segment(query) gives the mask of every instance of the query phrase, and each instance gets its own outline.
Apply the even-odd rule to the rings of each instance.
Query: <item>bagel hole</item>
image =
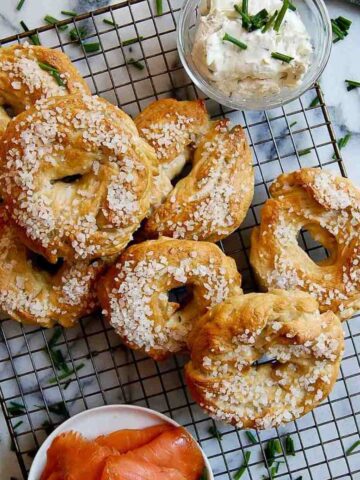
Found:
[[[11,118],[15,117],[17,115],[16,112],[12,106],[8,104],[3,104],[5,105],[2,105],[3,110],[5,111],[7,115]]]
[[[179,305],[180,306],[176,309],[178,310],[182,310],[184,308],[192,301],[193,297],[193,289],[189,286],[184,286],[172,289],[167,292],[168,297],[168,301],[172,303],[178,303]]]
[[[28,250],[27,254],[27,258],[31,263],[34,269],[42,272],[46,272],[52,276],[57,274],[65,261],[61,258],[54,264],[49,262],[42,256],[34,252]]]
[[[82,178],[83,175],[81,174],[72,174],[74,175],[70,175],[55,179],[50,182],[53,184],[58,183],[60,182],[69,184],[77,182],[78,180]]]
[[[302,227],[298,234],[297,240],[299,245],[316,264],[321,265],[329,265],[335,262],[336,258],[336,239],[330,232],[316,224],[309,224]]]

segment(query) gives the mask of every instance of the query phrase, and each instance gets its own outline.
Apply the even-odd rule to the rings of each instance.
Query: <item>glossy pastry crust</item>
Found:
[[[186,349],[186,341],[195,321],[211,307],[225,300],[230,295],[243,293],[240,287],[241,277],[236,268],[234,260],[227,256],[215,245],[210,243],[171,239],[163,237],[157,240],[148,241],[132,246],[125,250],[116,263],[99,283],[99,298],[105,315],[125,344],[134,349],[143,351],[148,355],[157,360],[165,358],[170,354]],[[184,286],[188,286],[187,297],[184,304],[168,298],[168,293],[172,290]]]
[[[336,380],[344,347],[344,336],[340,321],[332,312],[320,313],[316,300],[304,292],[275,290],[265,294],[255,293],[233,297],[213,308],[197,322],[189,338],[191,361],[185,366],[185,378],[195,401],[212,416],[222,421],[244,428],[269,429],[298,418],[314,408],[329,394]],[[254,363],[265,355],[274,361],[255,366]]]
[[[212,124],[208,132],[200,141],[194,154],[192,170],[187,176],[179,181],[163,203],[152,214],[147,220],[144,227],[145,236],[152,238],[163,235],[175,238],[181,238],[214,242],[226,237],[239,227],[247,213],[253,197],[254,187],[254,174],[252,164],[252,156],[243,129],[239,126],[230,128],[228,120],[222,120]]]
[[[330,309],[344,320],[351,317],[360,307],[360,191],[347,179],[336,176],[325,170],[309,168],[280,176],[270,187],[271,199],[267,200],[262,210],[260,226],[252,231],[250,260],[262,288],[299,289],[308,292],[318,300],[322,313]],[[329,252],[329,257],[322,261],[315,263],[299,245],[297,239],[302,227],[308,230],[314,239],[321,243]]]
[[[173,178],[180,173],[186,163],[191,160],[192,154],[197,142],[206,132],[210,126],[210,122],[204,101],[200,100],[190,101],[180,101],[173,99],[162,99],[152,103],[147,107],[135,118],[135,122],[140,134],[155,150],[160,167],[171,180]]]
[[[10,109],[13,115],[17,115],[41,100],[56,96],[62,96],[74,93],[91,93],[86,83],[68,57],[60,51],[41,46],[37,46],[26,44],[0,48],[0,134],[3,133],[10,119],[6,109]],[[39,65],[54,67],[60,77],[56,80],[50,71],[42,69]]]
[[[66,97],[57,97],[18,115],[9,125],[1,143],[0,183],[6,207],[24,242],[31,249],[44,256],[54,264],[60,256],[70,261],[81,258],[88,259],[117,254],[127,245],[141,221],[148,213],[153,192],[153,182],[156,159],[152,148],[140,138],[132,119],[118,108],[97,97],[75,95]]]
[[[104,268],[104,262],[100,260],[91,261],[81,260],[72,264],[66,263],[49,271],[44,268],[43,261],[35,255],[20,242],[15,230],[9,222],[2,208],[0,214],[0,309],[18,322],[46,327],[52,327],[56,322],[65,327],[71,327],[81,317],[92,312],[98,304],[95,293],[95,282],[99,274]]]

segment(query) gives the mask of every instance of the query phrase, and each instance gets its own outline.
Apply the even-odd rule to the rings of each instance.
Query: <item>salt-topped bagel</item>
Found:
[[[94,283],[104,266],[103,261],[99,260],[90,261],[82,260],[70,264],[65,262],[50,271],[44,268],[44,261],[35,255],[21,243],[15,231],[8,222],[2,209],[0,212],[0,310],[22,323],[28,323],[45,327],[52,327],[56,322],[65,327],[70,327],[81,317],[92,312],[97,304]]]
[[[329,172],[320,169],[309,168],[282,175],[270,186],[271,199],[267,200],[262,210],[261,225],[252,232],[250,261],[263,288],[299,289],[308,292],[318,300],[321,311],[331,310],[343,319],[350,318],[360,307],[360,191],[347,179],[335,176]],[[307,229],[329,252],[329,257],[316,264],[298,244],[297,237],[302,227]]]
[[[180,173],[184,166],[191,158],[195,146],[197,142],[208,129],[210,125],[209,118],[205,107],[205,103],[201,100],[191,101],[178,101],[174,99],[162,99],[152,103],[147,107],[135,118],[135,122],[140,134],[148,143],[154,147],[160,167],[166,174],[171,179]]]
[[[232,294],[241,294],[241,277],[236,268],[234,260],[227,256],[214,244],[203,242],[185,241],[166,238],[135,244],[125,250],[99,284],[99,298],[105,314],[111,324],[124,342],[133,349],[142,350],[155,359],[162,359],[172,353],[186,349],[186,340],[195,320],[212,306],[218,304]],[[190,290],[190,298],[184,306],[168,299],[168,291],[186,285]]]
[[[33,250],[43,255],[52,263],[60,257],[68,259],[81,258],[86,259],[117,254],[127,245],[142,219],[147,215],[153,193],[153,175],[156,161],[153,150],[138,134],[135,125],[128,115],[106,101],[97,97],[76,95],[65,97],[56,97],[19,115],[9,124],[1,146],[0,183],[6,207],[24,242]]]
[[[73,93],[90,93],[89,87],[66,55],[59,51],[40,46],[26,44],[0,48],[0,135],[3,133],[10,119],[10,113],[15,116],[39,101],[50,97],[67,95]]]
[[[288,292],[275,290],[265,294],[255,293],[233,297],[214,307],[197,322],[189,338],[191,361],[185,366],[185,377],[193,397],[211,416],[242,428],[268,429],[296,419],[313,409],[329,394],[337,378],[344,345],[344,337],[339,319],[332,312],[320,313],[316,300],[306,293],[298,291]],[[265,355],[274,361],[253,365]]]
[[[227,236],[239,227],[245,217],[252,200],[254,188],[254,175],[252,165],[252,156],[243,130],[240,126],[236,126],[231,129],[227,120],[222,120],[212,124],[208,132],[199,142],[194,154],[192,170],[187,176],[179,181],[162,204],[157,208],[147,220],[144,227],[145,236],[152,238],[162,235],[172,237],[215,242]]]

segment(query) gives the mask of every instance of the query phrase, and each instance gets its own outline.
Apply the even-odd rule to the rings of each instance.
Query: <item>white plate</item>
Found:
[[[67,420],[54,430],[41,446],[33,461],[29,475],[27,480],[39,480],[46,464],[46,455],[47,451],[55,437],[64,432],[73,430],[79,432],[87,438],[91,439],[100,435],[107,434],[120,429],[141,429],[163,423],[168,423],[176,426],[180,426],[175,421],[157,412],[143,407],[128,405],[109,405],[87,410]],[[208,474],[208,480],[215,480],[210,465],[210,464],[201,448]]]

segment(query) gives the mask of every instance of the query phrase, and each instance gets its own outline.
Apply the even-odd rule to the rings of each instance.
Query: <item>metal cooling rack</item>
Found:
[[[279,438],[283,442],[286,435],[291,434],[295,444],[296,456],[278,455],[281,463],[276,478],[298,480],[360,479],[360,452],[346,457],[345,450],[359,438],[360,408],[360,321],[358,317],[344,325],[346,333],[346,349],[339,378],[329,399],[311,413],[295,422],[280,428],[255,434],[258,444],[251,444],[244,432],[221,424],[216,425],[222,438],[213,438],[208,429],[215,425],[192,401],[184,385],[181,367],[187,359],[179,356],[158,364],[121,346],[116,336],[99,316],[83,319],[75,328],[61,331],[57,346],[75,371],[71,381],[61,379],[49,354],[49,340],[55,332],[38,328],[24,327],[9,319],[0,322],[0,388],[1,404],[23,474],[25,479],[34,454],[50,430],[69,416],[88,408],[105,404],[128,402],[153,408],[170,416],[190,430],[208,455],[217,479],[229,479],[240,466],[245,450],[252,453],[244,479],[257,480],[270,475],[270,470],[263,456],[268,439]],[[176,47],[176,20],[183,0],[164,0],[164,16],[156,17],[152,0],[137,0],[102,9],[67,20],[56,26],[46,26],[36,30],[43,45],[61,49],[70,56],[95,93],[104,97],[135,115],[154,99],[171,96],[181,99],[202,97],[201,93],[189,80],[179,62]],[[346,175],[320,87],[315,86],[301,98],[281,108],[266,112],[232,112],[208,100],[207,107],[213,117],[228,116],[245,127],[253,152],[256,180],[253,204],[240,229],[220,244],[223,250],[235,259],[243,275],[244,289],[248,291],[255,288],[249,265],[248,255],[250,230],[258,223],[261,206],[268,196],[268,186],[279,173],[307,166],[330,168],[341,174]],[[90,33],[85,41],[101,43],[99,52],[87,54],[80,45],[69,40],[68,32],[72,28],[79,29],[84,24]],[[315,260],[324,254],[324,249],[313,241],[306,232],[301,232],[303,246]],[[1,45],[8,45],[25,40],[29,35],[25,33],[2,40]],[[141,42],[126,47],[121,44],[125,39],[142,36]],[[142,71],[125,61],[132,57],[145,65]],[[11,401],[24,405],[24,410],[12,415]],[[116,27],[103,23],[104,18],[112,20]],[[311,107],[313,98],[318,98],[318,105]],[[61,25],[69,25],[67,31],[61,31]]]

